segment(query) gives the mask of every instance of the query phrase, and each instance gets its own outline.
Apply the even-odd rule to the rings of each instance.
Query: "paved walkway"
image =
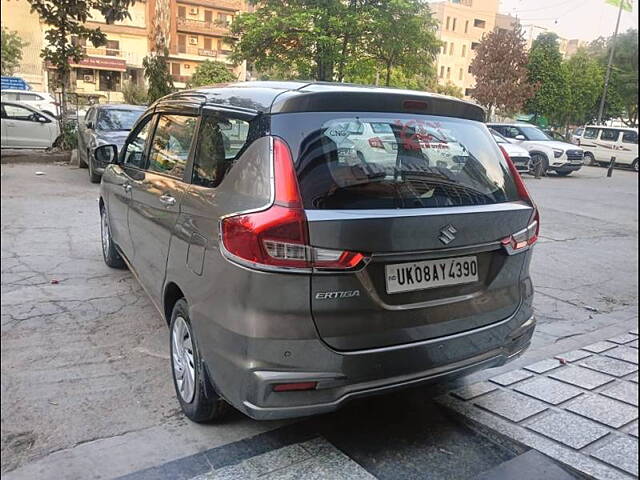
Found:
[[[638,478],[638,329],[629,332],[542,360],[488,379],[457,388],[440,397],[438,401],[462,415],[485,434],[523,446],[532,448],[591,478],[606,480]]]

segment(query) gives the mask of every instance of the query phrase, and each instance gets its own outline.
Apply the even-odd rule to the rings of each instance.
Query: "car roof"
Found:
[[[202,87],[171,94],[159,100],[155,105],[174,104],[177,100],[204,105],[213,105],[259,113],[279,114],[278,113],[345,111],[405,112],[457,117],[480,121],[484,121],[484,109],[475,103],[439,94],[411,90],[340,83],[295,81],[256,81],[243,82],[211,87]]]
[[[584,127],[580,127],[583,128],[598,128],[607,129],[624,130],[629,131],[638,132],[638,128],[628,127],[617,127],[598,125],[587,125]]]
[[[530,127],[541,128],[537,126],[529,123],[520,122],[510,123],[499,123],[491,122],[486,124],[489,126],[507,126],[526,127]]]
[[[143,111],[147,109],[147,107],[138,105],[126,104],[98,104],[90,106],[96,108],[110,110],[110,109],[125,110],[139,110]]]
[[[36,91],[32,90],[11,89],[1,89],[0,93],[6,93],[4,92],[13,93],[30,93],[44,95],[52,95],[47,92]]]

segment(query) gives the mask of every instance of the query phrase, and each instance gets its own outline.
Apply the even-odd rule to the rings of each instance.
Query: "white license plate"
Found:
[[[408,263],[385,265],[385,276],[387,293],[398,293],[474,282],[478,280],[478,265],[476,256],[469,256]]]

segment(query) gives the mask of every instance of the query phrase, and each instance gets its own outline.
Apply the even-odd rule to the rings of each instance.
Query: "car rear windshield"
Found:
[[[104,131],[125,131],[130,130],[135,122],[143,112],[142,110],[109,109],[105,110],[100,110],[97,121],[97,129]]]
[[[308,209],[374,209],[442,207],[492,204],[518,200],[515,184],[505,160],[494,140],[484,125],[478,122],[456,118],[384,113],[297,113],[273,115],[271,132],[286,139],[292,150],[304,207]]]

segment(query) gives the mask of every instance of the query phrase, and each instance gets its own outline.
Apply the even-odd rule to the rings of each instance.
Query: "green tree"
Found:
[[[28,0],[31,5],[31,11],[37,13],[42,21],[47,27],[45,34],[46,46],[42,49],[41,56],[45,62],[50,64],[56,69],[56,83],[61,87],[64,99],[69,85],[71,67],[70,60],[77,63],[84,57],[84,49],[77,40],[83,39],[88,40],[96,47],[106,44],[106,35],[98,28],[88,28],[85,23],[91,18],[91,12],[96,11],[100,13],[108,24],[130,17],[128,9],[136,0],[88,0],[80,2],[76,0]],[[63,115],[66,107],[63,101]]]
[[[151,53],[143,58],[144,75],[148,82],[147,101],[151,103],[175,91],[175,90],[167,59],[169,53],[167,43],[170,12],[169,0],[156,0],[156,10],[152,27],[152,36],[153,44]]]
[[[427,4],[421,1],[413,0],[389,0],[366,7],[365,14],[361,17],[363,23],[361,30],[364,36],[360,41],[362,52],[373,60],[377,71],[384,72],[384,85],[391,86],[391,76],[394,69],[400,69],[408,78],[414,75],[435,76],[434,67],[436,56],[440,47],[440,43],[435,36],[436,23]]]
[[[564,63],[566,82],[567,80],[569,98],[567,102],[563,120],[565,124],[583,125],[595,119],[595,108],[603,91],[604,79],[604,70],[599,60],[584,49],[581,49]]]
[[[143,58],[144,76],[148,82],[147,100],[150,104],[163,97],[175,91],[172,77],[170,73],[167,60],[168,52],[166,48],[161,54],[153,53]]]
[[[223,62],[217,61],[206,60],[198,66],[187,84],[189,88],[215,84],[232,82],[237,80],[235,75],[231,72]]]
[[[413,82],[415,76],[433,76],[433,66],[439,43],[435,37],[435,23],[424,0],[281,0],[250,1],[256,5],[255,11],[239,15],[232,27],[233,34],[240,39],[235,45],[232,57],[236,63],[245,60],[254,66],[261,76],[285,79],[298,78],[328,81],[348,81],[394,85],[394,76]]]
[[[526,109],[530,114],[547,116],[552,123],[561,123],[566,109],[569,96],[569,92],[566,73],[562,61],[562,55],[559,50],[558,37],[555,33],[543,33],[535,39],[530,50],[527,67],[529,83],[538,87],[534,96],[526,102]]]
[[[17,32],[12,32],[8,30],[3,26],[1,30],[1,49],[2,53],[1,58],[1,74],[4,76],[10,76],[14,74],[19,67],[22,56],[22,49],[28,45],[28,43],[22,41]]]
[[[470,72],[474,75],[476,82],[472,95],[480,104],[486,107],[490,116],[495,109],[500,112],[507,115],[515,113],[521,110],[525,102],[535,94],[535,86],[529,82],[527,66],[528,58],[525,48],[526,43],[520,27],[516,26],[515,30],[495,30],[484,36],[476,49],[476,54],[470,65]]]
[[[122,89],[122,93],[124,98],[125,103],[135,105],[146,105],[148,101],[147,96],[147,92],[146,88],[142,85],[132,82],[128,82],[123,85]]]

